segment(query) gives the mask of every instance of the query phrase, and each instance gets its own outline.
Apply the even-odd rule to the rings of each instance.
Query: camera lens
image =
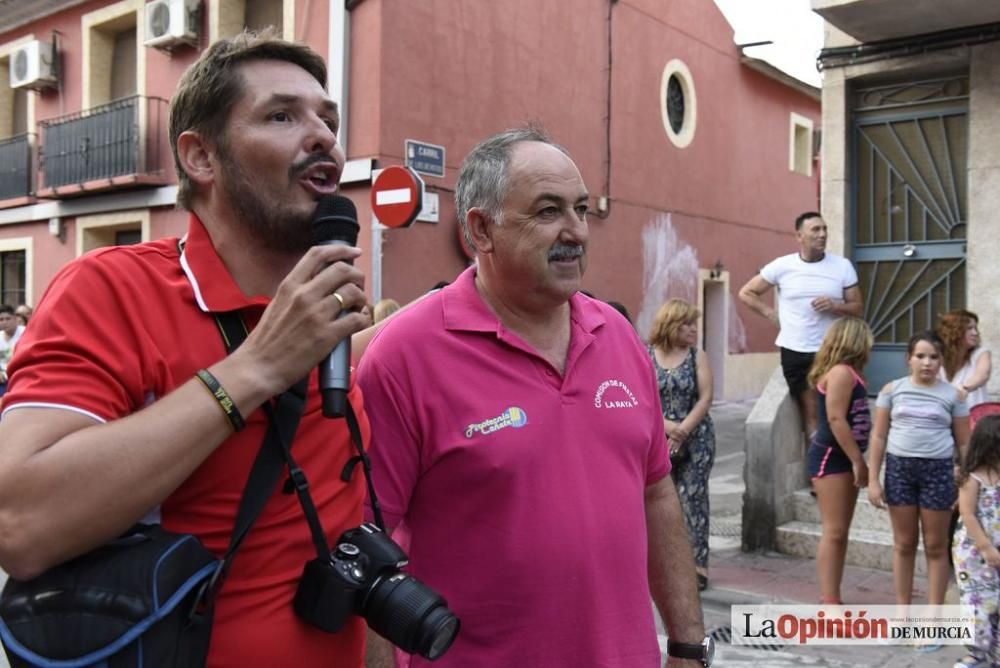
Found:
[[[430,644],[426,651],[420,653],[430,660],[435,660],[445,653],[457,636],[460,623],[458,618],[446,608],[437,608],[428,616],[428,620],[425,626],[433,630],[430,636]]]
[[[397,572],[390,577],[381,579],[371,587],[359,611],[372,629],[406,652],[419,654],[430,660],[435,660],[445,653],[454,641],[460,627],[460,621],[447,607],[447,603],[443,598],[418,580],[406,574]]]

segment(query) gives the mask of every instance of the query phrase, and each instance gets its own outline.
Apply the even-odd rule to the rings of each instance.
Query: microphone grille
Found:
[[[312,226],[314,241],[320,243],[331,241],[341,241],[346,242],[350,245],[356,245],[359,229],[356,207],[352,200],[340,195],[328,195],[319,199],[312,217]]]

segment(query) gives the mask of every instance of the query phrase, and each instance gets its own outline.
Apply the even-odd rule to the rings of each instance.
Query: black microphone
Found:
[[[349,198],[338,195],[326,195],[319,200],[312,218],[312,228],[315,245],[325,245],[334,244],[352,246],[356,246],[359,229],[355,204]],[[323,415],[328,418],[338,418],[346,415],[347,394],[350,384],[351,344],[350,335],[341,340],[331,353],[319,364],[319,388],[321,393]],[[346,314],[342,311],[337,318]]]

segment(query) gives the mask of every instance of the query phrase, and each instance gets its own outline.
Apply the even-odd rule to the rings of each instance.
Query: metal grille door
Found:
[[[952,78],[858,89],[854,91],[853,257],[866,303],[865,317],[872,328],[876,343],[867,373],[873,394],[886,382],[907,374],[904,349],[911,334],[936,327],[939,315],[966,304],[965,242],[967,234],[967,77]]]

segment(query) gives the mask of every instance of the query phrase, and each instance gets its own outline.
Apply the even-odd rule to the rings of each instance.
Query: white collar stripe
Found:
[[[210,311],[203,298],[198,281],[186,258],[186,249],[187,235],[185,235],[180,242],[184,250],[181,251],[180,260],[180,264],[190,283],[194,292],[195,298],[198,305],[201,310],[206,313]]]

